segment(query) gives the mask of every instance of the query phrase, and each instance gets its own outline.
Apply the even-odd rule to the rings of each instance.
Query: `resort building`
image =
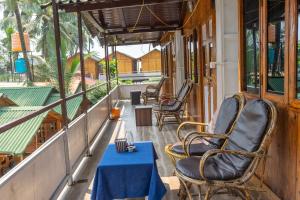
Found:
[[[86,77],[88,77],[92,79],[98,79],[101,68],[100,65],[100,58],[96,57],[98,56],[90,55],[92,56],[86,56],[84,61],[85,65],[85,73]],[[67,59],[67,66],[70,67],[72,66],[72,63],[80,63],[75,60],[79,61],[79,55],[78,53],[72,56]]]
[[[300,69],[299,37],[300,33],[300,1],[295,0],[122,0],[58,1],[53,0],[43,5],[42,9],[52,9],[59,84],[57,91],[50,87],[22,89],[0,89],[0,103],[7,106],[0,106],[0,155],[10,155],[0,159],[4,166],[9,166],[13,155],[23,155],[39,145],[39,141],[46,137],[53,136],[0,179],[0,197],[4,199],[82,199],[86,198],[99,199],[120,199],[149,196],[149,199],[194,199],[229,199],[300,200],[300,95],[299,91]],[[83,23],[92,36],[104,46],[104,74],[107,81],[97,87],[87,89],[84,75],[81,81],[81,91],[73,95],[66,94],[61,53],[60,18],[61,13],[77,17],[79,56],[84,57],[83,38]],[[120,84],[111,79],[109,60],[114,54],[117,58],[119,74],[135,73],[137,69],[136,59],[116,51],[118,45],[150,44],[161,47],[161,79],[158,84]],[[38,134],[48,118],[58,120],[61,124],[55,126],[56,134]],[[101,99],[92,106],[85,106],[88,102],[88,95],[100,87],[106,87]],[[126,137],[128,142],[136,144],[137,152],[132,145],[127,145],[128,153],[118,153],[125,145]],[[84,72],[86,63],[81,59],[80,72]],[[162,190],[156,193],[149,189],[153,185]],[[158,51],[154,51],[147,56],[158,58]],[[140,184],[137,191],[133,192],[132,184]],[[147,152],[142,148],[146,142],[151,151]],[[139,168],[150,164],[149,170]],[[141,70],[151,70],[150,64]],[[10,140],[22,136],[23,140]],[[142,102],[150,105],[134,105]],[[110,46],[114,52],[109,55]],[[3,122],[1,112],[7,121]],[[31,130],[23,136],[24,130]],[[118,158],[125,158],[125,164]],[[152,156],[143,156],[145,152]],[[156,69],[158,64],[153,60]],[[53,128],[50,122],[47,127]]]
[[[141,70],[139,70],[143,73],[150,73],[161,72],[161,53],[159,50],[155,49],[147,53],[139,58],[138,59],[141,64]]]

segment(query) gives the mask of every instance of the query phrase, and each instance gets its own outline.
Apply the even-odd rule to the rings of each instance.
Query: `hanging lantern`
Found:
[[[25,59],[24,58],[20,58],[16,60],[15,63],[15,72],[21,74],[25,73],[27,72],[27,68]]]
[[[20,34],[17,32],[15,33],[13,33],[12,36],[11,42],[12,48],[12,52],[21,52],[22,50],[21,42],[20,38]],[[26,51],[30,51],[30,44],[29,37],[28,33],[24,32],[23,34],[24,34],[25,45],[26,47]]]

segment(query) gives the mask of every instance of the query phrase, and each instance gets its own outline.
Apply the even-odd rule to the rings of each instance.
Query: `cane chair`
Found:
[[[197,135],[197,132],[185,138],[182,129],[185,127],[191,128],[193,126],[197,126],[202,130],[198,133],[206,133],[201,131],[206,131],[209,124],[196,122],[184,122],[177,128],[177,139],[180,141],[174,144],[169,144],[165,146],[165,151],[171,159],[174,165],[176,160],[185,158],[189,156],[201,156],[207,151],[213,149],[220,149],[224,143],[225,140],[220,138],[204,139],[200,142],[195,143],[190,145],[190,152],[186,153],[183,148],[184,144],[183,142],[194,135]],[[235,123],[244,106],[245,102],[245,98],[244,98],[243,94],[239,93],[228,98],[224,99],[220,107],[213,132],[213,134],[219,134],[230,135],[233,129]]]
[[[165,82],[166,78],[164,77],[162,77],[157,85],[150,85],[146,87],[146,91],[142,93],[142,97],[144,101],[145,106],[146,105],[150,99],[156,99],[154,100],[158,101],[160,92],[164,82]]]
[[[225,142],[222,148],[207,151],[202,157],[193,156],[183,159],[177,161],[175,173],[188,197],[191,200],[192,196],[189,190],[189,184],[196,184],[200,189],[200,197],[201,195],[201,186],[206,184],[207,188],[205,196],[205,200],[209,199],[215,194],[225,189],[228,192],[239,191],[245,199],[250,200],[250,195],[249,191],[262,191],[263,176],[268,149],[270,145],[275,126],[277,119],[277,111],[275,107],[270,101],[264,100],[252,100],[247,102],[243,110],[237,120],[232,132],[229,136],[225,135],[205,134],[205,133],[192,137],[187,143],[186,151],[190,151],[190,145],[193,141],[204,137],[219,138],[226,138]],[[250,178],[254,175],[256,170],[261,163],[262,168],[259,185],[248,185]]]
[[[193,82],[189,80],[186,84],[182,84],[184,85],[182,89],[178,95],[178,98],[174,99],[173,101],[168,103],[162,102],[159,104],[153,106],[153,112],[155,113],[157,120],[158,125],[159,127],[159,131],[160,129],[161,131],[165,121],[165,118],[170,117],[176,117],[174,118],[178,121],[175,121],[180,124],[182,122],[181,115],[184,111],[188,95],[189,95],[191,91],[193,86]]]

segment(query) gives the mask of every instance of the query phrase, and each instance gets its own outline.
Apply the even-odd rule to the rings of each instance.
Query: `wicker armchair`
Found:
[[[201,186],[206,184],[207,188],[205,196],[205,200],[209,199],[220,191],[225,192],[238,192],[244,198],[250,200],[250,195],[249,191],[262,191],[262,187],[263,177],[268,148],[271,142],[272,137],[277,119],[277,112],[275,107],[270,101],[256,100],[251,100],[246,104],[237,121],[230,136],[217,134],[199,134],[195,135],[187,142],[185,151],[190,152],[190,145],[195,140],[208,137],[220,138],[221,137],[225,139],[225,143],[221,149],[209,150],[201,157],[193,156],[176,161],[176,168],[175,172],[180,181],[183,188],[190,200],[193,198],[189,190],[189,184],[196,184],[199,188],[201,197]],[[263,169],[260,176],[260,185],[248,185],[250,179],[254,174],[259,164],[262,164]],[[185,198],[185,195],[180,196]]]
[[[213,149],[220,149],[224,143],[224,139],[221,138],[205,139],[201,142],[195,143],[190,145],[190,152],[186,153],[184,150],[184,141],[186,141],[193,135],[189,135],[185,138],[181,130],[185,127],[197,126],[201,128],[201,131],[206,131],[208,124],[196,122],[184,122],[177,128],[177,138],[180,142],[173,144],[169,144],[165,147],[165,151],[174,163],[175,164],[176,160],[185,158],[189,156],[201,156],[207,151]],[[235,123],[244,106],[245,102],[245,98],[244,98],[243,94],[239,93],[231,97],[224,99],[220,108],[213,132],[215,134],[223,134],[230,135],[233,129]]]
[[[166,117],[175,117],[178,123],[182,122],[181,118],[181,114],[184,113],[184,110],[187,98],[192,89],[193,85],[193,82],[189,80],[183,84],[183,86],[177,96],[177,97],[171,100],[164,101],[160,101],[159,104],[154,105],[153,108],[153,112],[154,112],[157,119],[157,123],[159,127],[159,131],[160,129],[161,131],[164,124],[164,121]]]
[[[144,101],[145,106],[146,105],[150,99],[156,99],[154,100],[158,101],[160,92],[164,82],[167,79],[164,77],[162,77],[157,85],[150,85],[146,87],[146,91],[142,93],[142,97]]]

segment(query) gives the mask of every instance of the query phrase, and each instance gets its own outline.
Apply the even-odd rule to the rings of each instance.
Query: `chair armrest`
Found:
[[[200,161],[200,173],[201,177],[205,180],[207,180],[207,179],[204,175],[204,167],[205,163],[209,157],[210,157],[217,154],[229,154],[238,155],[251,158],[261,158],[265,157],[265,155],[262,151],[252,152],[243,151],[231,150],[214,149],[206,152],[202,157]]]
[[[179,141],[181,141],[185,138],[184,137],[180,135],[181,131],[182,128],[187,125],[199,126],[203,127],[207,127],[210,125],[206,123],[197,122],[193,122],[189,121],[187,122],[185,122],[181,123],[177,129],[177,137]]]
[[[205,132],[198,132],[194,131],[196,132],[192,132],[186,135],[182,143],[183,143],[183,148],[186,154],[186,155],[190,156],[190,147],[192,143],[196,140],[210,138],[227,139],[228,137],[228,135],[224,134],[216,134]]]
[[[153,85],[149,85],[146,87],[146,91],[148,91],[148,89],[153,89],[157,90],[158,89],[157,86]]]
[[[174,105],[163,104],[161,101],[160,103],[160,110],[162,110],[162,106],[172,106]],[[173,99],[174,103],[178,102],[183,103],[185,102],[175,99]],[[162,102],[169,100],[167,99]]]

